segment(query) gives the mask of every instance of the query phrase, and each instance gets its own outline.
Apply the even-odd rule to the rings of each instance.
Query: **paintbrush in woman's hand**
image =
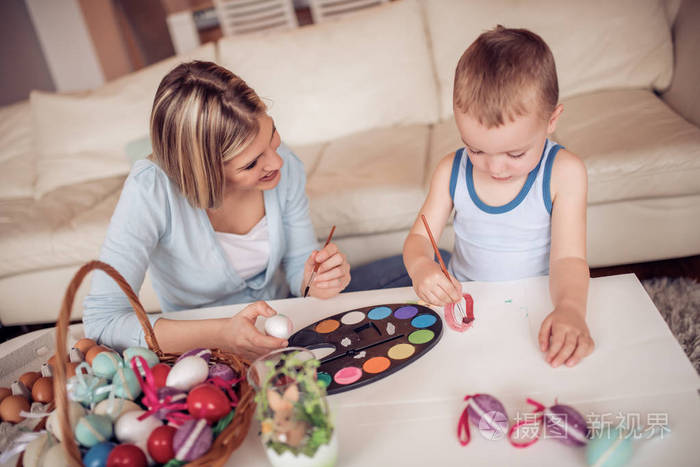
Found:
[[[306,287],[303,295],[304,299],[308,295],[310,288],[311,283],[312,283],[319,268],[321,263],[316,263]],[[324,249],[330,242],[334,233],[336,227],[337,226],[333,225],[325,244]]]

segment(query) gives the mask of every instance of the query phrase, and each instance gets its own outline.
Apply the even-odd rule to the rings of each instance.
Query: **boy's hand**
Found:
[[[437,263],[428,257],[417,260],[411,276],[414,289],[419,298],[428,303],[439,306],[444,306],[450,303],[456,303],[462,299],[462,287],[459,281],[450,275],[450,280],[446,277]]]
[[[313,270],[317,263],[321,263],[310,287],[309,295],[323,299],[334,297],[347,287],[350,282],[351,277],[349,264],[345,255],[339,252],[338,248],[334,243],[330,243],[320,251],[313,251],[307,260],[304,267],[304,278],[301,285],[302,296],[311,278]]]
[[[538,338],[541,351],[547,352],[545,359],[554,369],[565,362],[568,367],[574,366],[593,351],[594,345],[584,318],[580,313],[572,309],[555,308],[543,321]]]
[[[276,315],[276,311],[271,308],[268,304],[262,301],[258,301],[249,305],[235,315],[228,319],[227,325],[222,327],[220,336],[221,342],[228,344],[224,346],[225,350],[229,350],[241,357],[251,361],[262,355],[276,349],[286,347],[288,343],[286,340],[262,334],[255,326],[255,322],[258,316],[268,317]]]

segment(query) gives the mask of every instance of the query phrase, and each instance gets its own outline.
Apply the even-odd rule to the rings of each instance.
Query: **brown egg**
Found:
[[[89,349],[85,356],[85,361],[86,359],[87,363],[91,365],[93,360],[96,355],[102,352],[108,351],[109,350],[106,346],[96,345]]]
[[[73,347],[79,349],[83,354],[87,354],[88,350],[96,345],[97,345],[95,341],[91,339],[87,338],[83,338],[83,339],[78,340]]]
[[[47,363],[51,366],[55,366],[56,361],[58,357],[57,358],[57,354],[53,354],[49,359]],[[68,362],[68,355],[66,355],[65,362]]]
[[[54,397],[53,388],[53,377],[40,377],[34,384],[32,391],[32,399],[37,402],[46,403],[53,401]]]
[[[41,374],[38,372],[31,371],[23,374],[19,377],[19,381],[23,383],[27,388],[31,390],[33,385],[37,379],[41,378]]]
[[[6,398],[7,396],[11,395],[11,390],[8,388],[4,387],[0,387],[0,402]]]
[[[11,395],[0,401],[0,420],[15,423],[21,422],[25,418],[20,415],[20,411],[30,411],[30,403],[25,397],[17,395]]]

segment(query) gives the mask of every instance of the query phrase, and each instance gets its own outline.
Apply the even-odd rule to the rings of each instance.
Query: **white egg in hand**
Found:
[[[293,331],[293,325],[291,319],[282,314],[278,314],[266,319],[264,327],[267,335],[284,339],[288,339],[291,335]]]

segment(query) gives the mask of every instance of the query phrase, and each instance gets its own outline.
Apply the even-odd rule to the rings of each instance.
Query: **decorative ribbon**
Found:
[[[104,380],[94,375],[91,366],[86,362],[82,362],[76,368],[76,375],[70,378],[67,384],[67,389],[71,400],[89,404],[92,410],[96,402],[97,396],[107,392],[109,393],[109,398],[114,399],[114,385],[104,385]]]
[[[465,396],[464,401],[467,401],[467,405],[463,411],[461,415],[458,423],[457,432],[457,436],[459,441],[462,446],[466,446],[470,441],[471,437],[469,427],[469,416],[468,412],[469,402],[468,404],[469,399],[477,395],[476,393],[475,395],[469,395]],[[462,434],[464,433],[464,439]]]
[[[44,430],[36,432],[25,432],[18,436],[11,442],[11,446],[0,454],[0,465],[6,465],[12,457],[24,451],[29,444],[35,439],[47,432]]]
[[[142,398],[142,403],[147,406],[149,410],[137,418],[140,421],[161,411],[166,412],[165,417],[168,421],[177,426],[192,418],[191,416],[180,411],[187,409],[187,404],[179,401],[174,401],[172,395],[168,395],[161,399],[157,396],[157,388],[153,374],[146,361],[143,357],[137,355],[132,358],[130,364],[144,394]]]
[[[210,383],[220,388],[225,391],[231,401],[231,407],[237,407],[239,401],[238,397],[233,389],[233,386],[243,380],[241,377],[228,380],[222,378],[216,377],[206,379],[206,383]]]
[[[536,424],[538,425],[543,422],[544,415],[540,414],[532,420],[522,420],[514,424],[510,429],[508,433],[508,439],[511,444],[512,445],[517,448],[525,448],[535,443],[539,440],[541,432],[539,428],[536,436],[532,439],[528,441],[520,443],[513,440],[513,434],[520,426],[530,424]],[[536,414],[545,410],[545,406],[535,400],[528,398],[527,402],[535,407],[535,409],[532,413]]]

